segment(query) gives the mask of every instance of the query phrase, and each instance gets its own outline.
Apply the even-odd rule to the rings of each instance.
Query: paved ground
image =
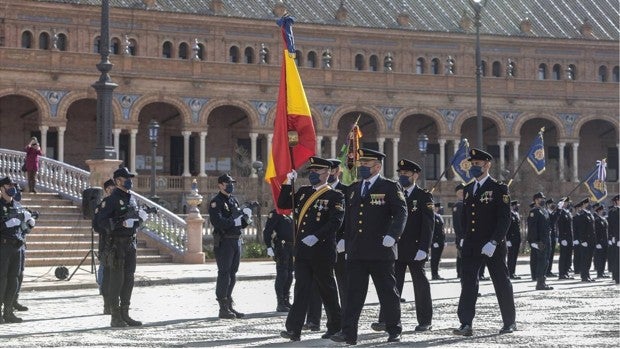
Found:
[[[302,342],[292,343],[279,337],[279,333],[284,327],[285,315],[274,312],[276,303],[273,287],[274,266],[272,262],[242,262],[234,296],[240,310],[249,314],[244,320],[218,320],[214,292],[214,279],[217,271],[213,264],[197,265],[144,265],[138,267],[137,276],[139,286],[135,288],[131,314],[146,325],[137,329],[109,329],[109,316],[101,316],[102,302],[93,282],[94,276],[80,269],[70,281],[57,281],[53,276],[53,268],[48,275],[42,275],[51,268],[28,268],[21,301],[32,309],[19,314],[25,319],[22,324],[0,324],[0,347],[82,346],[187,347],[334,347],[343,345],[319,338],[321,333],[302,333]],[[509,335],[497,335],[501,322],[491,282],[481,283],[482,296],[478,301],[473,338],[454,337],[450,331],[459,324],[456,314],[460,285],[451,268],[453,261],[448,260],[442,274],[450,279],[432,282],[434,309],[433,331],[421,335],[412,331],[416,324],[411,283],[407,282],[403,296],[409,301],[403,305],[403,342],[397,345],[385,343],[386,335],[372,331],[369,326],[378,314],[377,296],[371,286],[361,320],[358,346],[421,347],[439,346],[464,347],[620,347],[620,289],[607,278],[592,284],[585,284],[574,280],[549,282],[557,288],[552,291],[534,291],[534,283],[525,278],[514,283],[518,331]],[[520,264],[517,271],[525,276],[528,265]]]

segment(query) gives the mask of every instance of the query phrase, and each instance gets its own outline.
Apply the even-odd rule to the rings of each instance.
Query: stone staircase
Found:
[[[40,213],[37,224],[27,237],[26,266],[76,266],[88,254],[91,243],[91,220],[83,218],[80,207],[54,193],[41,193],[33,194],[24,192],[21,202],[23,206]],[[138,239],[138,264],[151,263],[172,263],[172,255],[161,255],[158,249],[146,247],[146,242]],[[94,233],[94,251],[97,253],[98,235]],[[86,268],[90,267],[90,255],[82,266]],[[98,265],[96,258],[94,262]]]

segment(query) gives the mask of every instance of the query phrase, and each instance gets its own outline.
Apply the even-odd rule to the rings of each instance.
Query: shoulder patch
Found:
[[[106,204],[106,200],[103,200],[101,203],[101,208],[105,208]]]
[[[508,195],[503,195],[503,201],[505,204],[509,204],[510,202],[510,196]]]
[[[123,200],[119,200],[119,202],[121,206],[125,204],[124,203]]]
[[[455,205],[453,208],[453,212],[456,212],[457,211],[457,207]]]
[[[530,212],[530,217],[534,217],[534,212]]]
[[[341,203],[337,203],[336,205],[335,203],[335,209],[338,211],[344,211],[344,208]]]
[[[212,203],[211,201],[211,206],[212,208],[216,208],[217,206],[217,204],[214,200]]]
[[[428,202],[430,203],[426,203],[428,204],[426,205],[428,209],[433,210],[434,206],[435,205],[431,202]]]

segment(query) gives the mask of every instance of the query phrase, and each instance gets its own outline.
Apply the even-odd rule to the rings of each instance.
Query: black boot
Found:
[[[229,309],[228,301],[227,297],[222,299],[217,299],[217,300],[219,304],[219,313],[218,317],[222,319],[235,319],[236,315]]]
[[[546,277],[542,276],[544,277],[541,277],[537,278],[537,281],[536,290],[553,290],[553,287],[547,285],[546,282]]]
[[[121,315],[121,310],[119,306],[117,304],[116,306],[112,305],[110,309],[111,311],[111,322],[110,326],[113,327],[126,327],[128,326],[126,322],[123,319]]]
[[[278,304],[276,310],[276,312],[288,312],[290,311],[290,307],[288,307],[283,297],[282,298],[278,298]]]
[[[142,322],[134,320],[128,315],[129,305],[124,305],[122,306],[121,307],[121,316],[124,322],[129,326],[142,326]]]
[[[242,318],[246,315],[243,313],[241,313],[235,310],[233,307],[234,302],[232,298],[228,298],[228,309],[234,314],[236,318]]]
[[[28,311],[28,307],[20,304],[18,301],[19,294],[17,294],[13,303],[13,306],[14,310],[21,311]]]
[[[6,323],[20,323],[22,322],[22,318],[16,317],[13,312],[13,307],[8,307],[5,305],[4,313],[3,318]]]
[[[287,294],[283,297],[283,300],[285,304],[289,309],[290,307],[291,309],[292,305],[290,302],[290,296],[291,295]]]
[[[104,296],[104,300],[103,313],[105,315],[110,315],[111,313],[111,308],[109,303],[107,299]]]

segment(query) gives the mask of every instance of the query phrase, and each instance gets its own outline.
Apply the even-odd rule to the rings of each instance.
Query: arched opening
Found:
[[[440,66],[440,62],[438,58],[435,58],[431,60],[431,66],[430,71],[431,69],[431,74],[436,75],[440,74],[441,70]]]
[[[68,42],[66,41],[68,40],[66,35],[62,33],[61,33],[57,35],[57,41],[56,45],[58,50],[61,51],[66,51],[67,49]]]
[[[301,51],[297,50],[295,52],[295,60],[297,67],[301,67],[303,64],[303,55]]]
[[[601,82],[607,82],[608,80],[607,75],[608,75],[607,71],[607,67],[603,65],[601,65],[598,70],[598,81]]]
[[[8,95],[0,98],[0,147],[15,150],[24,151],[26,145],[31,136],[36,136],[40,138],[39,128],[41,117],[41,112],[34,101],[27,97],[16,95]],[[48,147],[51,145],[48,139]]]
[[[369,70],[374,71],[378,71],[378,57],[375,55],[371,55],[369,61]]]
[[[135,39],[129,39],[129,54],[132,56],[137,56],[138,51],[137,42]]]
[[[169,41],[165,41],[162,46],[162,57],[165,58],[171,58],[172,56],[172,43]]]
[[[490,118],[483,116],[482,130],[483,140],[483,148],[491,154],[495,158],[499,158],[499,148],[498,144],[499,134],[499,129],[495,122]],[[474,115],[465,120],[461,126],[460,133],[462,138],[467,138],[469,141],[470,147],[477,147],[478,142],[477,137],[477,117]],[[491,169],[491,173],[495,178],[499,178],[499,166],[495,165]]]
[[[416,74],[420,75],[425,73],[425,59],[421,57],[417,59],[416,64]]]
[[[245,63],[247,64],[251,64],[254,63],[254,49],[251,47],[246,47],[245,51],[244,52]]]
[[[48,33],[46,32],[41,32],[39,36],[39,49],[46,50],[50,49],[50,37]]]
[[[502,64],[498,61],[494,61],[492,65],[492,76],[495,77],[501,77],[502,70],[501,65]]]
[[[543,80],[547,79],[547,68],[546,64],[542,63],[544,64],[540,64],[538,68],[538,80]]]
[[[552,72],[552,79],[555,80],[561,80],[561,65],[557,64],[556,63],[553,67]]]
[[[100,47],[101,45],[101,40],[100,36],[96,36],[93,42],[93,52],[96,53],[101,53]]]
[[[365,69],[364,56],[361,54],[357,54],[355,57],[355,63],[354,61],[355,70],[361,71]]]
[[[619,66],[615,66],[613,69],[613,82],[620,82],[620,71]]]
[[[179,45],[178,51],[179,49],[178,56],[181,59],[188,59],[189,57],[189,47],[187,43],[183,42]]]
[[[607,181],[610,182],[618,181],[618,159],[619,155],[618,150],[618,124],[613,124],[605,120],[596,119],[587,122],[580,128],[579,135],[578,162],[579,170],[578,168],[579,179],[583,180],[588,173],[595,167],[596,160],[607,159]]]
[[[414,161],[422,166],[425,178],[429,180],[435,180],[439,178],[440,158],[440,152],[438,140],[439,133],[437,123],[429,116],[422,114],[413,114],[405,117],[401,123],[400,130],[401,137],[398,146],[398,159],[405,158]],[[418,135],[425,134],[429,140],[425,157],[420,151],[418,144]],[[392,173],[385,173],[392,178]]]
[[[198,45],[198,50],[197,54],[199,59],[201,60],[205,60],[206,59],[205,52],[205,48],[204,44],[200,43]]]
[[[168,174],[175,176],[181,176],[184,170],[184,138],[180,133],[183,123],[183,117],[178,109],[169,103],[163,102],[154,102],[144,106],[140,111],[138,133],[136,139],[136,169],[138,173],[148,176],[151,172],[153,161],[152,157],[151,144],[149,138],[148,125],[152,119],[156,121],[160,124],[155,163],[156,169],[159,173]],[[194,147],[196,140],[193,136],[190,139],[190,172],[195,175],[198,171],[195,162],[196,157]],[[125,148],[121,147],[120,154],[129,162],[129,147]],[[121,146],[125,142],[121,138]],[[150,181],[147,187],[150,188]],[[124,138],[123,133],[120,137]]]
[[[209,115],[208,120],[209,131],[206,142],[207,156],[207,174],[212,175],[217,175],[223,173],[230,173],[234,176],[249,176],[252,170],[251,163],[251,140],[249,136],[250,124],[249,117],[244,110],[234,106],[227,105],[215,108]],[[259,137],[257,147],[257,159],[267,163],[266,154],[263,154],[263,145],[264,139]]]
[[[486,61],[482,60],[481,63],[481,76],[483,77],[487,76],[487,65]]]
[[[89,169],[84,160],[91,158],[92,152],[96,148],[97,136],[96,132],[97,128],[96,114],[97,112],[97,99],[81,99],[72,103],[68,108],[66,118],[67,118],[66,129],[64,137],[64,162],[82,169]]]
[[[238,47],[236,46],[231,46],[229,50],[229,62],[234,63],[239,63],[240,55],[240,51]]]
[[[25,31],[22,33],[21,40],[21,47],[24,48],[28,48],[26,49],[32,48],[33,35],[32,34],[30,31]]]
[[[316,68],[317,66],[317,53],[313,51],[310,51],[307,56],[307,66],[310,68]]]

